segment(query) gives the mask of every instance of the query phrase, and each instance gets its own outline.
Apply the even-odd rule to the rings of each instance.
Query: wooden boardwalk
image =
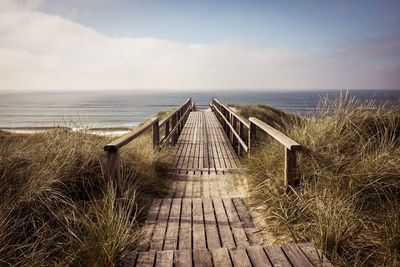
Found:
[[[214,114],[209,111],[195,111],[190,113],[186,123],[175,146],[171,171],[175,174],[168,198],[154,199],[150,209],[140,239],[140,252],[132,254],[125,258],[123,265],[128,266],[332,266],[314,247],[312,243],[262,246],[257,236],[257,230],[249,213],[236,191],[237,183],[235,171],[238,167],[239,160],[233,149],[229,140]]]

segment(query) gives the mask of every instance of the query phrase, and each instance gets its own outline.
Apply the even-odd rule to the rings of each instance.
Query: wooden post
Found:
[[[256,125],[250,121],[249,123],[248,136],[248,155],[251,155],[251,151],[255,149],[256,141]]]
[[[169,128],[170,124],[170,120],[168,120],[167,122],[166,120],[165,127],[165,137],[167,137],[168,136],[170,131],[170,126]]]
[[[284,147],[285,153],[285,163],[284,182],[285,189],[288,190],[288,186],[294,187],[297,185],[296,168],[296,153],[294,148],[292,148],[292,150],[287,149],[289,148]]]
[[[234,149],[237,151],[237,146],[239,142],[238,141],[236,138],[237,137],[233,134],[233,130],[231,134],[232,140],[232,144]],[[237,119],[232,113],[231,116],[231,123],[232,125],[234,130],[237,131]]]
[[[108,178],[112,185],[116,191],[116,196],[117,198],[121,197],[121,188],[120,167],[120,155],[119,150],[117,147],[116,149],[108,151]]]
[[[158,121],[159,123],[158,118],[154,123],[152,128],[153,132],[153,149],[156,149],[159,145],[159,126]]]
[[[243,140],[244,133],[244,129],[243,124],[240,120],[239,123],[239,135]],[[238,144],[238,156],[241,156],[242,152],[242,148],[241,144]]]

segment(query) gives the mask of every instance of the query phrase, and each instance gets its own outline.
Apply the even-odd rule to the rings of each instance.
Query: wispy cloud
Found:
[[[0,5],[0,89],[69,89],[156,88],[160,89],[173,88],[203,88],[207,89],[222,88],[400,88],[400,34],[348,43],[345,48],[323,53],[304,53],[282,48],[257,48],[242,41],[228,40],[211,44],[186,44],[153,38],[111,38],[61,16],[46,14],[35,9],[43,2],[39,0],[11,1],[4,0]]]

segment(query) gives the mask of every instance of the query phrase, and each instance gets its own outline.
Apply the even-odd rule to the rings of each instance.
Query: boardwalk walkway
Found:
[[[174,180],[168,197],[163,199],[154,199],[147,218],[140,240],[141,252],[130,257],[126,260],[124,265],[135,266],[320,266],[320,256],[311,243],[303,244],[297,244],[262,246],[257,237],[257,230],[249,213],[235,189],[237,185],[235,174],[239,161],[224,131],[213,113],[208,111],[191,112],[175,147],[172,170],[174,174]],[[323,266],[331,266],[329,262],[325,261]]]

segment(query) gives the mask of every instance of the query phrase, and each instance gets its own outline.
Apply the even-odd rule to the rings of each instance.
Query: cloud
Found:
[[[400,88],[399,35],[395,35],[355,42],[333,52],[305,53],[282,48],[255,48],[243,41],[227,40],[212,44],[186,44],[153,38],[111,38],[60,16],[47,14],[36,10],[43,2],[38,0],[12,1],[3,0],[0,5],[0,89],[98,89],[129,88],[151,89],[186,88],[190,89],[269,88]]]

